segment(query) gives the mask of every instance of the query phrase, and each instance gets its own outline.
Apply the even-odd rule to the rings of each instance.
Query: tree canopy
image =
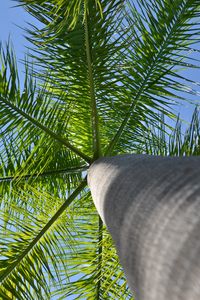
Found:
[[[199,155],[199,121],[198,106],[195,110],[189,129],[183,134],[180,120],[176,118],[175,104],[190,99],[190,95],[195,95],[196,81],[188,78],[182,70],[190,70],[199,68],[199,59],[193,55],[200,40],[200,7],[199,0],[28,0],[17,0],[18,4],[22,6],[41,23],[38,29],[33,23],[26,30],[26,36],[32,46],[24,60],[25,79],[21,83],[14,51],[10,44],[1,48],[0,99],[0,193],[1,197],[0,234],[1,247],[0,262],[0,299],[34,300],[49,299],[99,299],[132,299],[124,274],[111,238],[96,211],[87,184],[86,171],[97,158],[127,153],[145,153],[155,155]],[[168,123],[168,119],[177,120],[175,127]]]

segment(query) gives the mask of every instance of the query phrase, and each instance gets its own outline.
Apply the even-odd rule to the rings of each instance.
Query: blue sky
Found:
[[[15,50],[15,51],[17,55],[18,59],[23,59],[24,56],[25,46],[27,43],[25,39],[23,30],[22,28],[26,27],[26,22],[32,22],[33,18],[26,13],[23,8],[19,7],[17,8],[13,8],[17,4],[13,1],[9,0],[1,0],[0,5],[0,41],[4,43],[8,41],[9,35],[11,39]]]

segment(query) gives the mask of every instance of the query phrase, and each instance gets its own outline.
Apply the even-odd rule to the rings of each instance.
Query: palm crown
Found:
[[[25,80],[20,83],[15,58],[10,46],[1,51],[0,95],[1,140],[0,153],[1,165],[0,169],[1,217],[1,251],[0,276],[1,284],[0,299],[69,299],[107,299],[132,299],[131,295],[110,236],[97,214],[87,187],[86,172],[92,162],[102,156],[115,155],[123,153],[146,153],[162,155],[199,155],[199,126],[198,109],[195,110],[190,127],[182,138],[180,120],[168,137],[170,127],[165,124],[165,117],[175,118],[175,114],[171,108],[176,101],[187,99],[191,90],[186,87],[194,82],[184,77],[178,70],[198,67],[198,59],[192,59],[190,54],[191,46],[199,41],[199,16],[200,6],[198,0],[136,0],[72,0],[17,0],[25,9],[42,23],[39,29],[32,25],[27,31],[27,38],[32,44],[32,50],[25,62]]]

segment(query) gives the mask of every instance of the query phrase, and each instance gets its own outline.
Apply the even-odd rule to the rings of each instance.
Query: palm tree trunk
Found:
[[[101,158],[92,164],[88,173],[88,181],[96,207],[113,238],[130,287],[137,300],[200,300],[200,157],[163,157],[143,155],[121,155],[121,156]]]

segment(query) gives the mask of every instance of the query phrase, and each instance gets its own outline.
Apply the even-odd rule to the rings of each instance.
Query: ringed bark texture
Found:
[[[136,300],[200,300],[200,157],[163,157],[143,155],[121,155],[121,156],[101,158],[92,164],[88,172],[88,182],[96,208],[111,234],[113,238],[130,287]]]

